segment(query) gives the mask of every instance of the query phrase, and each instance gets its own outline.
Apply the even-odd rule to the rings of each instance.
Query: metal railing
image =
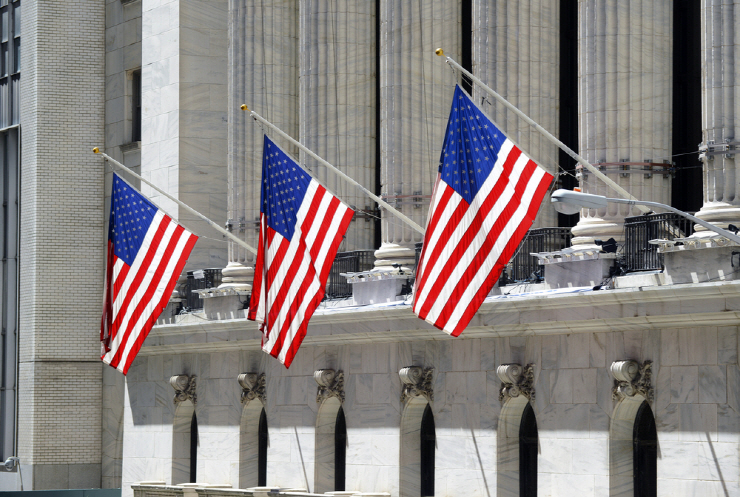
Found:
[[[348,283],[346,277],[340,275],[346,273],[367,271],[373,268],[375,260],[374,250],[354,250],[356,251],[338,252],[332,265],[329,275],[325,299],[334,299],[347,298],[352,296],[352,285]]]
[[[540,280],[544,277],[544,266],[539,264],[538,259],[530,254],[534,253],[558,251],[570,246],[572,236],[570,228],[559,228],[550,227],[533,229],[529,231],[519,246],[506,270],[502,274],[499,280],[500,285],[523,281]]]
[[[202,269],[187,272],[187,280],[185,286],[185,293],[183,306],[189,310],[203,309],[203,303],[198,294],[193,292],[193,290],[198,290],[218,287],[222,281],[221,269]]]
[[[625,235],[624,258],[625,269],[632,272],[636,271],[659,270],[663,268],[663,255],[658,253],[658,246],[649,244],[649,240],[660,239],[670,240],[690,236],[693,232],[693,223],[684,217],[674,213],[659,213],[625,218]]]

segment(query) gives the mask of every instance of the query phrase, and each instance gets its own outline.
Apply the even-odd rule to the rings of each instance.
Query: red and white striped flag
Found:
[[[263,349],[289,368],[306,333],[309,320],[324,296],[329,272],[339,246],[355,212],[330,193],[314,179],[299,167],[295,161],[265,136],[264,141],[261,198],[261,219],[258,253],[248,318],[261,323]]]
[[[413,309],[418,316],[453,336],[460,336],[490,291],[532,224],[553,177],[525,155],[499,130],[458,86],[455,91],[440,161],[439,175],[433,192],[422,251],[417,269]]]
[[[161,211],[148,199],[120,178],[114,173],[109,230],[104,305],[101,327],[101,359],[125,375],[158,317],[167,305],[179,276],[198,237],[186,230]]]

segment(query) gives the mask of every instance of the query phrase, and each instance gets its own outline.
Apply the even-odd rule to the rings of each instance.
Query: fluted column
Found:
[[[437,173],[442,142],[451,103],[455,78],[449,67],[433,54],[436,47],[443,47],[447,54],[460,61],[460,0],[381,0],[380,74],[381,102],[381,192],[388,201],[421,226],[425,225],[430,197]],[[414,262],[414,244],[422,240],[422,236],[393,216],[382,212],[382,245],[376,253],[376,267],[383,267],[396,263],[411,267]]]
[[[670,204],[671,194],[671,176],[663,173],[661,163],[670,161],[672,146],[672,20],[673,3],[669,0],[579,0],[579,147],[582,155],[592,164],[603,163],[602,170],[638,199]],[[611,204],[605,209],[581,211],[581,221],[573,229],[573,245],[590,244],[595,239],[612,237],[622,241],[624,217],[640,214],[638,210],[626,205]],[[582,191],[614,197],[616,193],[591,174],[584,170],[581,180]]]
[[[473,73],[555,136],[559,129],[559,75],[560,0],[520,0],[516,2],[505,0],[473,0]],[[514,142],[519,144],[522,150],[553,175],[557,174],[558,148],[511,111],[476,87],[474,91],[475,100]],[[551,207],[548,195],[545,199],[532,228],[558,226],[556,211]]]
[[[740,113],[737,108],[740,98],[740,24],[740,0],[702,0],[701,13],[702,35],[702,113],[703,143],[713,151],[719,150],[719,146],[740,148],[732,143],[740,141]],[[707,155],[703,160],[704,203],[697,216],[725,228],[730,223],[737,224],[740,220],[740,200],[736,154]],[[697,225],[697,230],[705,230]]]
[[[376,5],[376,0],[300,0],[301,31],[300,38],[300,142],[370,190],[375,191],[377,159],[376,144]],[[374,249],[374,218],[375,203],[359,190],[302,152],[300,161],[308,166],[324,185],[355,209],[356,213],[339,250]]]
[[[232,231],[254,247],[258,245],[263,129],[238,107],[244,103],[292,136],[298,136],[298,81],[299,77],[298,16],[298,0],[274,0],[267,2],[252,0],[230,0],[229,4],[228,129],[228,216]],[[248,290],[251,286],[255,256],[231,242],[229,248],[229,263],[223,271],[223,285]],[[278,138],[278,143],[296,157],[296,151]]]

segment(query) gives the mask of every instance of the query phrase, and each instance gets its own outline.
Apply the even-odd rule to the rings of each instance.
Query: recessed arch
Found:
[[[267,451],[269,444],[267,417],[263,404],[258,400],[251,400],[243,407],[240,425],[239,456],[239,488],[247,488],[266,485]]]
[[[339,474],[337,474],[337,455],[342,456],[336,452],[336,438],[337,420],[341,410],[342,414],[341,418],[344,422],[344,417],[341,402],[337,397],[329,397],[321,403],[317,415],[315,446],[316,455],[315,474],[315,493],[322,493],[338,490],[334,487],[338,481],[338,476],[343,476],[345,467],[339,468]],[[345,429],[345,435],[344,439],[345,447],[347,442]],[[342,459],[341,463],[346,462]]]
[[[531,471],[533,467],[536,475],[537,454],[539,453],[538,438],[532,440],[533,436],[532,429],[537,430],[535,415],[527,397],[521,395],[517,397],[510,397],[504,403],[499,417],[497,433],[497,497],[519,497],[522,490],[522,478],[521,470]],[[524,461],[520,461],[520,452],[523,447],[530,459]],[[523,445],[521,435],[527,435]],[[522,468],[523,462],[527,464]]]
[[[538,431],[536,419],[531,403],[527,402],[521,417],[519,433],[519,479],[520,497],[536,497],[538,488],[537,472],[538,470]]]
[[[182,402],[177,406],[173,422],[171,483],[175,485],[183,483],[192,483],[196,481],[197,475],[197,451],[199,442],[197,417],[194,406],[190,400]]]
[[[417,396],[411,398],[407,401],[401,416],[400,477],[400,497],[419,497],[422,493],[422,453],[421,448],[422,422],[427,411],[427,421],[432,413],[431,407],[425,397]],[[434,479],[434,468],[432,468],[432,479]],[[434,458],[430,460],[434,465]],[[432,428],[433,426],[433,414],[432,416]],[[428,460],[424,463],[429,464]]]
[[[610,497],[651,497],[656,495],[658,441],[653,412],[643,395],[622,398],[614,409],[611,420],[609,444]]]

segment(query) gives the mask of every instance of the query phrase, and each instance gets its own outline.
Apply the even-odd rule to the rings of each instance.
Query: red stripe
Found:
[[[260,303],[260,299],[265,297],[261,295],[262,287],[262,283],[264,271],[265,254],[264,227],[265,225],[264,214],[260,214],[260,228],[258,244],[258,252],[255,267],[255,271],[252,286],[252,291],[250,299],[250,308],[247,316],[249,320],[256,320],[256,314]]]
[[[174,231],[168,241],[159,264],[154,269],[153,275],[144,293],[138,301],[133,311],[129,320],[122,340],[111,361],[111,366],[116,367],[122,358],[125,360],[123,356],[127,342],[131,339],[131,334],[144,313],[159,285],[163,277],[167,265],[171,259],[177,244],[185,230],[182,226],[177,224]],[[148,271],[140,271],[137,277],[141,276],[142,281]],[[133,296],[137,289],[132,288],[129,292],[129,296]],[[161,311],[157,312],[155,307],[154,313],[158,316]]]
[[[422,276],[415,292],[420,293],[428,282],[429,275],[435,266],[437,261],[443,252],[443,248],[454,232],[470,206],[465,200],[461,198],[450,218],[446,224],[435,245],[429,244],[430,255],[428,261],[424,264],[421,272]],[[438,210],[442,210],[447,209],[449,204],[440,205]],[[448,186],[451,196],[455,190]],[[433,231],[427,231],[425,232],[432,236]]]
[[[299,243],[294,258],[290,263],[289,268],[283,280],[278,282],[280,286],[275,298],[270,305],[267,322],[268,326],[268,337],[275,325],[275,320],[279,317],[279,313],[287,297],[288,293],[293,281],[296,277],[305,255],[306,245],[303,238],[299,238]],[[286,251],[291,242],[284,240],[281,246],[280,252]],[[308,265],[309,271],[313,271],[313,265],[309,263]],[[273,270],[273,265],[271,265],[270,270]],[[269,279],[268,283],[272,283]],[[278,328],[281,325],[277,324]]]
[[[147,252],[138,271],[133,278],[113,324],[113,328],[117,333],[120,325],[135,294],[147,272],[152,260],[156,253],[157,249],[165,234],[168,226],[171,221],[170,217],[165,215],[156,229],[151,243],[147,249]]]
[[[103,314],[101,318],[101,330],[100,337],[104,351],[103,356],[110,350],[109,346],[110,342],[110,333],[112,322],[112,287],[113,267],[116,261],[116,257],[114,253],[113,243],[109,238],[107,246],[107,262],[105,282],[104,293],[104,303]]]
[[[265,290],[268,295],[272,285],[276,281],[276,277],[281,266],[290,244],[290,241],[281,236],[278,237],[276,232],[268,226],[266,229],[268,234],[268,239],[272,235],[272,242],[268,241],[267,248],[267,252],[265,256],[267,264],[267,270]],[[280,243],[272,259],[270,259],[270,250],[274,243]],[[264,298],[268,298],[267,294]]]
[[[332,265],[339,247],[349,226],[355,211],[351,209],[347,209],[339,224],[333,240],[326,254],[326,258],[320,276],[319,276],[322,288],[325,288]]]
[[[522,196],[537,168],[536,164],[530,160],[525,166],[519,179],[515,186],[515,190],[511,199],[494,223],[490,231],[486,234],[486,238],[468,266],[460,277],[437,319],[434,325],[443,329],[447,323],[452,313],[458,304],[461,296],[472,282],[484,261],[487,259],[499,237],[518,208],[523,203]],[[480,288],[488,287],[488,291],[494,285],[503,267],[508,261],[521,240],[520,238],[508,256],[502,251],[494,266],[483,282]],[[476,237],[477,231],[471,235],[469,242],[459,244],[455,252],[462,255]],[[468,323],[460,320],[455,330],[459,335]],[[516,237],[512,237],[507,244],[508,247]],[[453,257],[454,261],[459,261],[460,257]],[[451,270],[457,269],[453,266]]]
[[[553,178],[552,174],[546,173],[540,182],[534,194],[525,217],[508,243],[492,272],[493,277],[488,279],[485,285],[481,287],[471,301],[458,322],[453,331],[452,336],[459,336],[469,323],[485,299],[500,275],[503,268],[508,262],[523,239],[535,218],[540,207],[542,201],[549,188]]]
[[[277,357],[282,350],[291,325],[296,317],[299,309],[303,302],[309,287],[317,277],[313,265],[309,265],[309,270],[297,292],[297,296],[290,303],[286,314],[280,326],[279,335],[270,353],[273,357]],[[324,288],[320,284],[316,294],[321,294],[320,302],[324,294]],[[311,309],[310,306],[306,309],[306,316],[310,316],[316,308]],[[299,337],[297,332],[291,343]],[[304,319],[303,324],[308,322]]]
[[[312,242],[312,244],[309,248],[309,252],[311,257],[312,263],[316,260],[330,228],[332,222],[337,212],[337,209],[341,202],[335,197],[331,195],[331,199],[325,213],[322,213],[321,223],[315,238]],[[308,234],[308,229],[304,233]]]
[[[126,375],[131,365],[160,314],[166,307],[168,303],[178,279],[182,272],[189,256],[194,246],[198,239],[195,235],[189,234],[188,240],[185,245],[176,265],[171,277],[160,300],[139,334],[125,359],[125,363],[122,374]]]
[[[303,321],[300,326],[286,353],[284,364],[286,368],[289,368],[307,332],[307,327],[310,319],[324,297],[324,287],[322,286],[309,304]]]
[[[520,154],[518,147],[513,147],[511,152],[504,163],[504,170],[489,194],[483,201],[458,243],[450,254],[446,254],[446,261],[437,278],[433,281],[433,285],[428,292],[428,296],[418,314],[424,320],[435,303],[435,297],[444,286],[449,276],[470,244],[475,238],[485,218],[494,206],[503,191],[510,183],[510,173]],[[435,260],[444,253],[449,236],[446,229],[445,234],[434,248],[432,256]],[[510,203],[504,210],[498,221],[505,216],[508,220],[514,212],[508,211]],[[433,268],[430,263],[427,273]],[[462,204],[467,206],[467,202],[461,201]],[[422,287],[426,282],[422,280]],[[423,278],[429,277],[426,273]],[[497,230],[496,236],[501,231]]]
[[[442,189],[439,202],[432,212],[426,227],[425,233],[429,233],[429,237],[434,233],[441,217],[454,191],[454,190],[450,187],[438,177],[434,190],[435,196],[440,188]],[[427,245],[424,244],[420,255],[418,265],[416,269],[416,281],[421,282],[424,267],[424,263],[423,263],[427,249]]]

